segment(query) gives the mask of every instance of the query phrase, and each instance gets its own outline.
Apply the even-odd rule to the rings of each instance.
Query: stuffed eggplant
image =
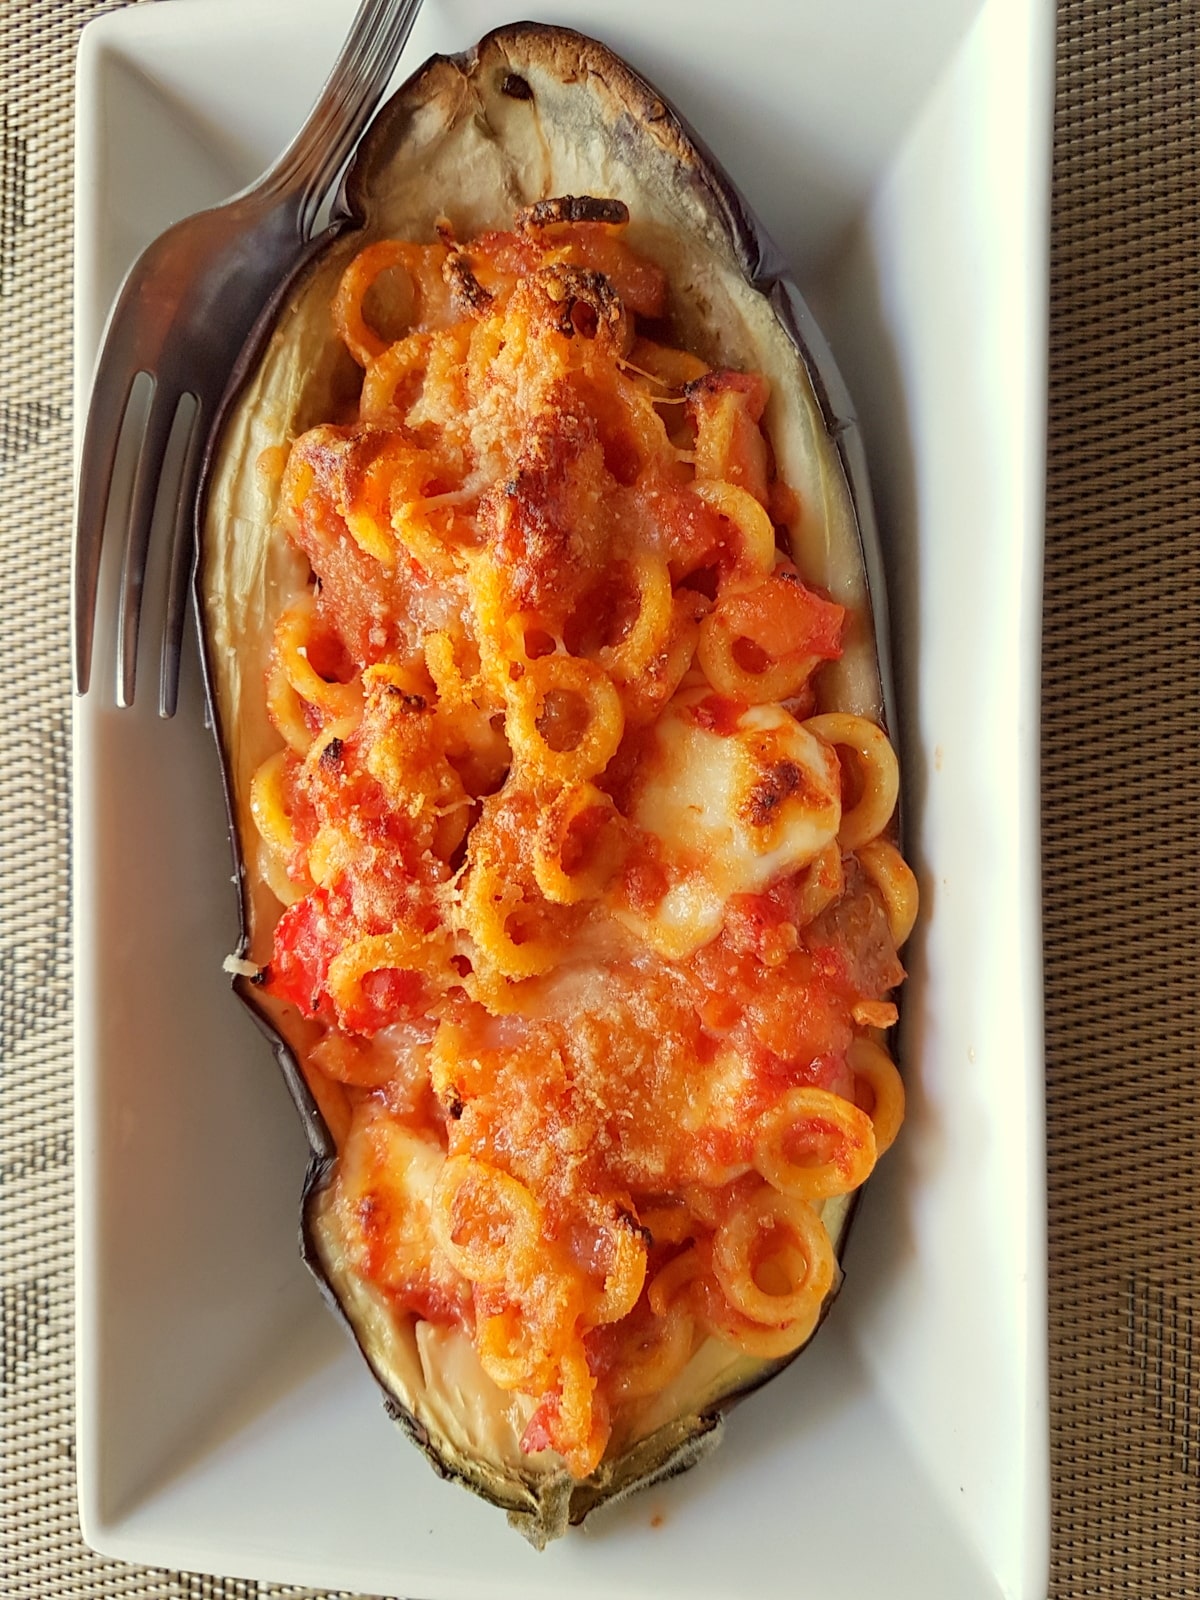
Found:
[[[384,1388],[387,1407],[438,1468],[492,1500],[539,1547],[602,1502],[686,1467],[717,1440],[727,1406],[803,1349],[832,1301],[852,1199],[901,1123],[904,1092],[884,1042],[917,896],[896,842],[896,782],[863,549],[866,488],[847,464],[855,433],[837,379],[776,254],[712,158],[652,88],[596,41],[525,23],[494,32],[466,56],[431,60],[382,111],[347,176],[342,220],[265,318],[207,462],[198,581],[206,672],[235,839],[243,928],[235,985],[271,1034],[314,1147],[302,1204],[303,1254]]]

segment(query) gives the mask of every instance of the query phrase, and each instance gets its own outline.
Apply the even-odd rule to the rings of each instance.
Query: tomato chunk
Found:
[[[719,613],[731,632],[754,643],[771,661],[812,655],[822,660],[837,660],[842,652],[841,638],[846,610],[805,585],[793,565],[786,563],[777,568],[774,574],[752,589],[732,594],[720,602]]]

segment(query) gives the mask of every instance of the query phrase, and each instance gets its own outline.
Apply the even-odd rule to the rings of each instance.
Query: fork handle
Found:
[[[318,211],[389,84],[394,67],[408,39],[423,0],[362,0],[350,31],[309,118],[289,146],[257,186],[260,191],[296,199],[299,237],[311,239]]]

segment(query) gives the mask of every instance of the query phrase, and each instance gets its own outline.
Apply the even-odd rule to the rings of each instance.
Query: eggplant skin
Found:
[[[333,417],[354,378],[333,330],[329,307],[342,271],[359,249],[379,236],[430,239],[444,216],[462,239],[484,229],[510,227],[517,208],[568,196],[611,198],[629,206],[629,243],[665,268],[672,288],[671,336],[713,363],[763,372],[772,390],[765,421],[781,475],[797,493],[802,508],[790,533],[800,571],[856,614],[844,656],[824,679],[826,704],[885,722],[886,645],[876,572],[870,503],[853,413],[828,351],[778,251],[715,160],[659,93],[603,44],[569,30],[524,22],[496,30],[463,56],[431,58],[380,111],[347,173],[336,219],[318,247],[267,307],[241,361],[210,445],[202,490],[197,588],[205,677],[222,763],[240,893],[241,957],[265,966],[280,906],[266,882],[249,805],[250,777],[277,744],[260,693],[276,613],[307,583],[307,566],[273,530],[275,489],[255,470],[261,452]],[[412,1325],[342,1267],[324,1201],[336,1157],[331,1139],[296,1062],[305,1024],[244,977],[234,986],[270,1036],[313,1148],[300,1210],[302,1255],[383,1387],[386,1408],[441,1472],[507,1510],[511,1522],[539,1549],[603,1504],[686,1469],[718,1443],[728,1408],[795,1358],[755,1361],[708,1340],[683,1375],[671,1416],[649,1416],[644,1434],[583,1482],[452,1436],[423,1377]],[[824,1220],[840,1256],[855,1196],[825,1204]]]

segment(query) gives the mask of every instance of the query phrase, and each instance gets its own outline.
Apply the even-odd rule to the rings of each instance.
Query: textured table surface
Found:
[[[1200,1094],[1200,981],[1200,752],[1200,514],[1200,9],[1195,0],[1060,0],[1053,231],[1043,745],[1050,1226],[1050,1335],[1054,1509],[1051,1596],[1177,1600],[1200,1595]],[[0,545],[7,673],[15,698],[0,774],[0,1589],[6,1600],[247,1599],[307,1592],[135,1568],[97,1558],[79,1540],[73,1486],[67,581],[71,506],[70,237],[72,78],[77,29],[111,0],[0,0]]]

